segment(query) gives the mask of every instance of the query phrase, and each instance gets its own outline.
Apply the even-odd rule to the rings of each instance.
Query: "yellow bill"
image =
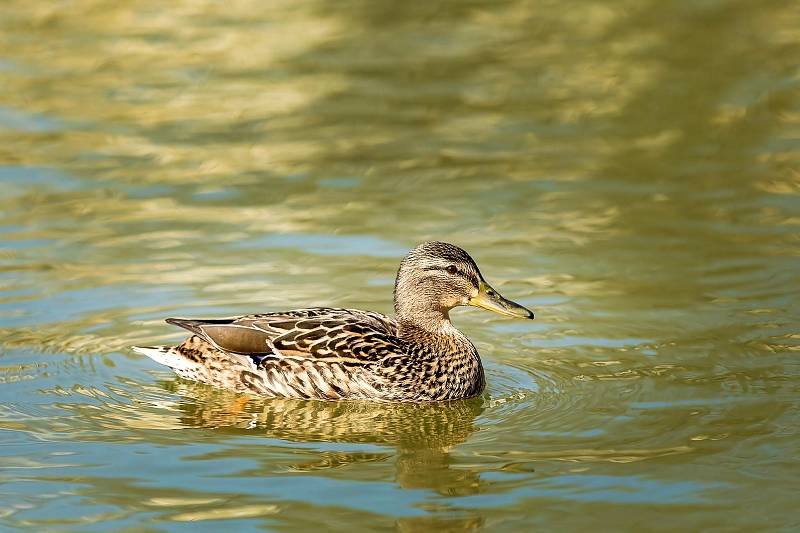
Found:
[[[468,305],[492,311],[502,315],[511,317],[533,319],[535,315],[530,310],[518,304],[503,297],[482,279],[479,288],[479,293],[468,301]]]

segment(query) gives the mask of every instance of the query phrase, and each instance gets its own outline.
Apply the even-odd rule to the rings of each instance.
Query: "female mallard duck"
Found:
[[[440,242],[427,242],[413,249],[401,262],[394,289],[395,319],[370,311],[328,308],[314,308],[219,319],[198,320],[167,318],[166,322],[185,328],[194,334],[178,346],[134,347],[137,351],[173,369],[179,376],[226,389],[272,397],[331,399],[368,399],[388,401],[430,401],[466,398],[480,394],[485,386],[484,373],[478,353],[473,344],[449,321],[449,311],[456,306],[471,305],[512,317],[534,318],[531,311],[501,296],[486,283],[473,259],[460,247]]]

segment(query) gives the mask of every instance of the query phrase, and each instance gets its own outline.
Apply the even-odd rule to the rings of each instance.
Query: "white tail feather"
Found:
[[[164,346],[159,346],[141,347],[135,346],[131,348],[136,352],[145,355],[150,358],[159,363],[169,367],[177,371],[180,370],[187,371],[199,369],[199,364],[188,359],[181,355],[174,347]]]

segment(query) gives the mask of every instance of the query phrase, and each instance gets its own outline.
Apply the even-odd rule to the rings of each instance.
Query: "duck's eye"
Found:
[[[449,274],[454,275],[458,273],[458,268],[454,265],[450,265],[446,267],[446,270]]]

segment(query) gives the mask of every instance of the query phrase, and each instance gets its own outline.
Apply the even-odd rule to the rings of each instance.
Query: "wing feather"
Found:
[[[169,323],[177,325],[201,336],[213,345],[223,350],[250,356],[259,367],[264,368],[276,359],[295,359],[349,365],[358,365],[377,361],[388,355],[402,353],[402,348],[396,335],[397,327],[393,320],[381,314],[357,310],[326,308],[314,308],[277,313],[248,315],[224,319],[202,320],[180,319],[166,319]],[[315,376],[308,375],[309,384],[313,387],[319,375],[315,370]]]

